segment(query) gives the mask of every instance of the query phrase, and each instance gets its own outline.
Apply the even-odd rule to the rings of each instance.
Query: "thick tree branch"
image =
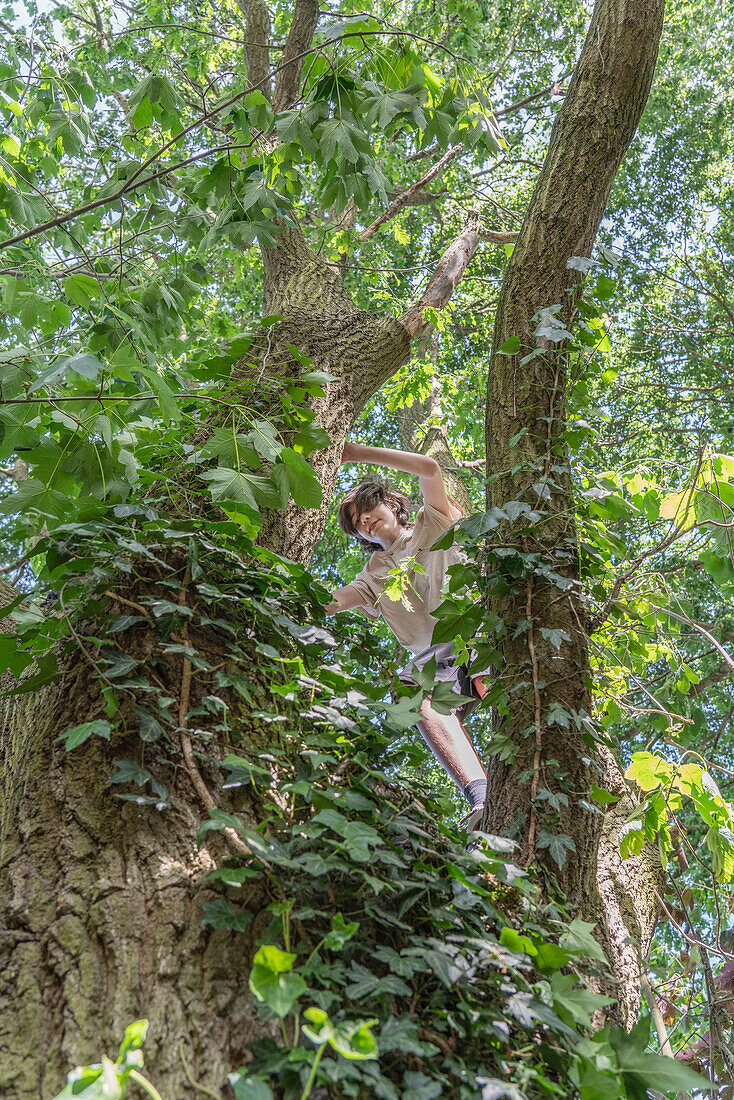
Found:
[[[471,211],[467,224],[459,236],[444,253],[435,272],[417,303],[400,319],[411,337],[417,336],[427,324],[424,316],[426,308],[443,309],[454,292],[474,254],[482,237],[478,211]]]
[[[260,90],[269,102],[272,97],[269,52],[271,28],[269,11],[265,0],[236,0],[244,15],[247,39],[244,46],[248,85],[248,91]]]
[[[273,102],[273,108],[276,113],[291,107],[299,98],[302,68],[305,52],[310,48],[320,11],[319,0],[295,0],[292,20],[278,72]]]

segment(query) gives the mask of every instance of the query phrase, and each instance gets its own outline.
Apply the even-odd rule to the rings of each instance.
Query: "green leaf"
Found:
[[[296,956],[282,951],[273,945],[267,945],[260,948],[255,956],[249,980],[249,988],[258,1000],[264,1003],[277,1015],[281,1018],[287,1015],[295,1002],[306,990],[306,983],[299,974],[289,973],[295,960]]]
[[[520,954],[526,954],[530,956],[535,956],[537,950],[532,941],[526,936],[509,927],[503,927],[500,934],[499,940],[501,945],[507,947],[510,951]]]
[[[646,1090],[651,1088],[663,1091],[701,1091],[714,1090],[718,1087],[716,1083],[709,1081],[683,1064],[679,1060],[645,1052],[644,1043],[640,1036],[644,1034],[639,1025],[629,1034],[621,1027],[610,1029],[609,1042],[617,1056],[617,1062],[625,1077],[630,1076]]]
[[[142,741],[147,742],[154,742],[163,736],[163,729],[159,722],[149,713],[135,706],[134,711],[139,720],[139,735]]]
[[[316,477],[313,470],[303,456],[286,447],[281,453],[280,460],[276,466],[274,471],[284,468],[289,492],[297,505],[310,508],[315,508],[320,506],[323,496],[321,486]]]
[[[148,1019],[140,1019],[132,1023],[126,1027],[118,1056],[118,1063],[124,1062],[130,1052],[140,1049],[146,1037],[149,1025]]]
[[[252,919],[252,915],[246,911],[236,911],[224,898],[218,898],[211,902],[202,902],[202,913],[201,922],[202,926],[209,925],[218,930],[225,930],[244,931]]]
[[[537,848],[543,849],[546,848],[554,861],[558,866],[561,870],[565,864],[568,851],[576,851],[575,843],[571,837],[566,834],[551,832],[546,830],[542,830],[539,835],[536,844]]]
[[[618,802],[620,796],[611,793],[599,787],[595,784],[592,784],[592,788],[591,797],[596,801],[603,804],[612,804]]]
[[[359,923],[355,922],[345,923],[344,919],[341,913],[337,913],[332,918],[331,925],[331,929],[324,938],[323,945],[326,950],[340,950],[354,935],[359,927]]]
[[[262,1078],[250,1075],[245,1075],[245,1069],[228,1074],[228,1081],[233,1090],[236,1100],[274,1100],[273,1093],[267,1082]]]
[[[9,669],[17,677],[27,666],[33,662],[33,658],[29,653],[25,652],[20,648],[21,642],[19,638],[12,634],[2,634],[0,638],[0,674]]]
[[[561,936],[559,942],[562,947],[572,952],[603,963],[608,962],[600,945],[592,934],[595,924],[576,918],[571,923],[567,932]]]
[[[151,777],[151,773],[141,766],[135,761],[131,759],[121,759],[113,762],[117,770],[108,781],[108,785],[110,785],[133,782],[142,787]]]
[[[57,742],[63,741],[67,752],[81,745],[91,737],[95,735],[109,741],[112,730],[111,724],[107,720],[97,719],[89,722],[83,723],[68,730],[56,738]]]
[[[510,337],[500,346],[499,351],[501,354],[516,355],[521,349],[521,344],[519,338],[515,335]]]
[[[7,514],[34,511],[49,518],[60,519],[64,516],[68,509],[68,498],[62,493],[48,487],[41,481],[34,478],[30,478],[25,481],[21,481],[16,490],[0,502],[0,514]]]
[[[218,467],[198,475],[201,480],[209,482],[212,499],[218,501],[238,503],[244,504],[255,512],[259,509],[254,495],[252,482],[253,476],[228,467]]]
[[[613,294],[615,289],[615,284],[613,280],[604,274],[600,274],[597,279],[593,292],[598,299],[603,300],[610,298]]]
[[[285,973],[291,971],[297,956],[293,954],[283,951],[274,945],[264,945],[259,949],[254,958],[253,964],[261,966],[270,970],[276,974]]]
[[[370,1060],[375,1059],[379,1056],[378,1046],[371,1029],[379,1022],[376,1018],[349,1024],[340,1024],[328,1041],[332,1048],[344,1057],[350,1060]]]
[[[549,980],[556,1010],[560,1012],[564,1011],[568,1012],[575,1022],[584,1027],[590,1027],[592,1014],[607,1005],[614,1003],[614,999],[603,996],[592,992],[580,985],[578,977],[574,974],[554,973]]]
[[[67,277],[64,281],[63,287],[65,296],[74,304],[86,308],[91,304],[91,300],[101,295],[102,291],[99,281],[88,275],[78,273]]]

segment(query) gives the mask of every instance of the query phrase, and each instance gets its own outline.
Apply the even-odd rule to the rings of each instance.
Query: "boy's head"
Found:
[[[409,524],[409,511],[410,503],[407,497],[384,482],[378,481],[370,481],[361,483],[349,490],[339,506],[338,519],[341,529],[356,539],[363,548],[372,551],[384,549],[381,544],[367,540],[357,530],[355,525],[361,515],[381,503],[387,505],[393,512],[399,525],[406,528]]]

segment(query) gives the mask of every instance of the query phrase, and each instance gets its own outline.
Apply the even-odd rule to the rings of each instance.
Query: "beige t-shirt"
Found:
[[[430,550],[431,545],[443,535],[461,516],[457,509],[452,519],[426,503],[418,512],[413,527],[404,529],[390,549],[373,552],[367,565],[346,588],[355,590],[360,597],[363,610],[370,618],[377,618],[381,615],[402,645],[413,653],[418,653],[431,645],[434,626],[437,620],[431,613],[440,604],[447,568],[464,559],[459,545],[454,544],[447,550]],[[411,586],[404,590],[412,609],[408,610],[401,601],[394,601],[382,594],[389,570],[393,569],[402,561],[412,557],[427,570],[425,574],[410,571],[409,575]]]

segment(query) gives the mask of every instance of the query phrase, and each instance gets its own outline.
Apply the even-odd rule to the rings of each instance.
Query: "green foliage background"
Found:
[[[293,381],[258,378],[246,407],[227,408],[231,366],[278,321],[263,316],[261,245],[274,240],[274,219],[296,217],[326,258],[344,263],[346,284],[361,308],[402,313],[475,206],[488,230],[518,229],[585,26],[587,9],[579,3],[377,5],[368,17],[350,3],[321,17],[299,107],[274,115],[262,94],[247,91],[242,12],[232,3],[6,9],[0,81],[0,282],[1,462],[9,472],[0,489],[2,568],[27,597],[13,612],[19,634],[1,638],[4,663],[29,691],[55,674],[57,647],[76,644],[68,615],[44,616],[40,609],[51,590],[70,608],[96,606],[85,584],[107,583],[114,571],[164,545],[182,547],[192,581],[210,541],[247,571],[245,606],[276,589],[291,609],[293,630],[266,611],[271,646],[321,620],[319,591],[351,580],[364,559],[329,520],[309,575],[252,550],[263,509],[321,502],[308,457],[327,443],[308,404],[326,382],[294,347]],[[669,11],[656,80],[639,132],[619,174],[588,282],[590,342],[576,334],[571,433],[587,588],[600,625],[592,647],[599,723],[627,762],[639,750],[705,764],[726,795],[734,769],[731,674],[734,478],[732,453],[732,29],[723,9],[677,0]],[[564,985],[559,962],[529,972],[528,958],[562,929],[562,911],[538,914],[522,889],[525,944],[501,942],[501,928],[520,923],[503,914],[509,875],[499,852],[462,854],[448,824],[457,797],[411,735],[408,711],[385,701],[399,655],[387,631],[350,621],[336,627],[341,672],[316,644],[289,679],[280,653],[272,654],[274,702],[316,683],[324,708],[353,689],[371,699],[352,746],[355,836],[322,817],[332,859],[379,854],[395,940],[383,962],[403,979],[420,971],[437,931],[461,926],[454,962],[433,963],[430,1013],[466,1043],[427,1084],[426,1067],[374,1076],[372,1058],[345,1058],[329,1039],[289,1040],[259,1052],[256,1073],[299,1096],[320,1050],[322,1080],[388,1097],[430,1096],[478,1071],[472,1029],[526,1028],[511,1068],[501,1060],[501,1033],[481,1066],[529,1095],[564,1095],[560,1065],[583,1095],[639,1096],[644,1065],[621,1037],[584,1038],[590,994]],[[394,377],[362,412],[351,438],[382,446],[398,446],[397,410],[441,387],[440,420],[478,512],[484,511],[483,414],[487,355],[498,291],[510,248],[486,242],[437,326],[434,346]],[[683,851],[669,897],[673,918],[658,935],[650,969],[677,1047],[685,1048],[708,1028],[712,994],[705,964],[731,957],[730,898],[716,882],[732,853],[729,839],[712,840],[694,800],[672,806]],[[352,920],[345,901],[325,909],[308,849],[298,847],[305,820],[336,813],[318,755],[347,751],[315,724],[310,760],[293,764],[291,818],[267,822],[259,864],[293,871],[293,913],[307,931],[314,916]],[[166,707],[145,706],[122,640],[137,624],[121,615],[97,652],[109,710],[65,743],[113,735],[122,714],[144,743],[166,745]],[[338,946],[352,969],[338,972],[325,947],[282,974],[299,974],[316,1006],[327,1013],[363,972],[383,917],[374,914]],[[414,1057],[435,1064],[436,1046],[395,1010],[405,993],[378,975],[369,995],[380,1050],[419,1048]],[[408,185],[457,139],[467,146],[432,186],[433,200],[398,214],[367,241],[359,233]],[[157,771],[134,755],[116,760],[115,793],[166,812],[166,752]],[[429,814],[428,837],[394,829],[377,770],[413,789]],[[426,882],[450,861],[440,900],[400,896],[401,845],[425,863]],[[180,626],[174,595],[156,592],[146,604],[167,646]],[[263,943],[290,952],[285,909],[278,900]],[[221,897],[204,918],[236,933],[241,915]],[[492,926],[495,961],[477,960],[471,934]],[[473,727],[485,752],[504,751],[481,714]],[[273,7],[274,42],[283,43],[291,11]],[[222,414],[221,425],[205,444],[190,442],[208,418]],[[235,782],[258,783],[251,762],[233,765]],[[408,903],[422,907],[409,936],[399,925]],[[525,1005],[496,1023],[497,1003]],[[238,1081],[239,1097],[269,1095]],[[222,868],[226,886],[248,867]],[[403,715],[390,736],[390,704]],[[185,526],[193,500],[200,522]],[[654,839],[663,821],[644,821]],[[417,485],[400,481],[418,504]],[[538,1020],[550,1030],[538,1045]],[[260,140],[275,126],[278,143]]]

